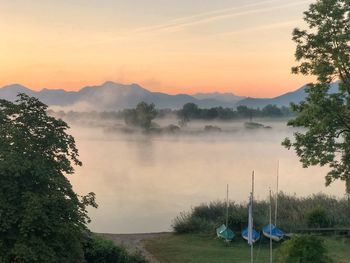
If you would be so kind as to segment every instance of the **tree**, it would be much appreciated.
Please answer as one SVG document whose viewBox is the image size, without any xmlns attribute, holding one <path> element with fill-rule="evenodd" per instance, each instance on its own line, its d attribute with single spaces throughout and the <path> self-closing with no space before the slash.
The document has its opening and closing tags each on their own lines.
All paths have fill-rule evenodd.
<svg viewBox="0 0 350 263">
<path fill-rule="evenodd" d="M 82 242 L 87 231 L 86 224 L 90 221 L 86 210 L 87 204 L 97 207 L 93 193 L 83 197 L 77 196 L 65 174 L 73 174 L 74 170 L 73 165 L 81 165 L 75 143 L 74 138 L 66 133 L 68 127 L 66 123 L 47 115 L 47 106 L 36 99 L 20 93 L 15 103 L 0 99 L 0 262 L 83 262 L 83 256 Z"/>
<path fill-rule="evenodd" d="M 249 118 L 251 122 L 253 117 L 253 116 L 256 111 L 257 110 L 255 110 L 244 105 L 239 105 L 237 108 L 237 113 L 240 117 Z"/>
<path fill-rule="evenodd" d="M 185 126 L 188 121 L 190 121 L 190 119 L 197 118 L 199 117 L 201 111 L 198 106 L 194 103 L 187 103 L 185 104 L 184 104 L 182 109 L 178 111 L 178 116 L 180 119 L 180 124 L 181 126 Z"/>
<path fill-rule="evenodd" d="M 268 104 L 270 105 L 266 105 L 262 110 L 262 114 L 263 116 L 272 117 L 281 117 L 283 114 L 280 108 L 279 108 L 275 105 L 274 105 Z"/>
<path fill-rule="evenodd" d="M 124 119 L 126 124 L 136 126 L 143 128 L 147 130 L 151 127 L 152 121 L 157 115 L 157 112 L 153 103 L 149 104 L 145 102 L 141 102 L 139 103 L 138 103 L 135 109 L 129 109 L 124 111 Z"/>
<path fill-rule="evenodd" d="M 297 44 L 295 56 L 300 65 L 292 68 L 292 72 L 308 75 L 316 75 L 318 82 L 314 84 L 309 84 L 306 90 L 308 96 L 304 102 L 292 105 L 292 109 L 296 112 L 297 116 L 287 124 L 290 126 L 307 128 L 305 132 L 296 132 L 293 141 L 288 138 L 282 143 L 288 148 L 294 148 L 304 167 L 308 167 L 312 165 L 328 165 L 330 170 L 326 177 L 326 186 L 338 179 L 345 181 L 347 192 L 350 193 L 350 0 L 319 0 L 310 6 L 309 10 L 305 12 L 304 19 L 308 26 L 308 30 L 295 29 L 293 33 L 293 39 Z M 331 81 L 338 80 L 339 87 L 337 91 L 330 93 Z"/>
<path fill-rule="evenodd" d="M 146 129 L 148 129 L 151 127 L 151 123 L 153 119 L 157 116 L 157 112 L 153 103 L 149 104 L 148 104 L 144 102 L 141 102 L 137 105 L 136 110 L 136 114 L 138 122 L 138 124 L 142 127 Z"/>
</svg>

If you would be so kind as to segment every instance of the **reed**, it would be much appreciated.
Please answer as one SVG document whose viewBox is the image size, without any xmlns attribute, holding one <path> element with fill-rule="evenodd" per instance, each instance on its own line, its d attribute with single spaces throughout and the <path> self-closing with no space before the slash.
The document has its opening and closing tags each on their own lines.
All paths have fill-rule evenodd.
<svg viewBox="0 0 350 263">
<path fill-rule="evenodd" d="M 326 227 L 350 227 L 350 203 L 348 198 L 337 198 L 323 194 L 316 194 L 306 197 L 298 197 L 295 195 L 289 195 L 279 191 L 278 198 L 278 212 L 277 225 L 286 232 L 292 232 L 300 228 L 306 228 L 310 222 L 310 214 L 316 209 L 323 209 L 325 212 L 322 221 Z M 226 210 L 226 203 L 223 201 L 215 201 L 206 204 L 202 204 L 195 207 L 190 211 L 186 213 L 182 213 L 174 219 L 172 227 L 176 233 L 210 233 L 218 226 L 225 222 Z M 231 229 L 238 232 L 248 225 L 248 215 L 247 203 L 243 203 L 229 202 L 229 211 L 228 224 Z M 254 205 L 254 225 L 260 231 L 264 225 L 268 224 L 268 218 L 269 204 L 268 200 L 255 200 Z M 275 205 L 275 199 L 271 201 Z M 275 208 L 273 207 L 273 214 Z"/>
</svg>

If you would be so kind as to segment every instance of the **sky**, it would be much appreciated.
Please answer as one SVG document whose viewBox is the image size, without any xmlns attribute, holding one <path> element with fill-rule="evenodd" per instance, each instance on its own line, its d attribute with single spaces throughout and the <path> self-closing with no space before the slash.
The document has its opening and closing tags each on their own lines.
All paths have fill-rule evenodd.
<svg viewBox="0 0 350 263">
<path fill-rule="evenodd" d="M 124 83 L 137 83 L 150 90 L 169 93 L 230 92 L 240 95 L 255 97 L 270 97 L 294 90 L 306 83 L 312 81 L 312 77 L 291 74 L 291 67 L 297 64 L 294 59 L 295 43 L 290 39 L 294 27 L 305 27 L 303 20 L 303 13 L 313 1 L 309 0 L 126 0 L 0 0 L 0 86 L 15 83 L 19 83 L 35 90 L 46 88 L 62 88 L 68 90 L 77 90 L 86 85 L 96 85 L 108 81 Z"/>
</svg>

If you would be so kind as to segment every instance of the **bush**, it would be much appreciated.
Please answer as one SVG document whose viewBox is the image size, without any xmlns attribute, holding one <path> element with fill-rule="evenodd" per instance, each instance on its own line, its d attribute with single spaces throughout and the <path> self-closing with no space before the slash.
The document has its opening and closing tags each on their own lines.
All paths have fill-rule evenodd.
<svg viewBox="0 0 350 263">
<path fill-rule="evenodd" d="M 323 227 L 328 227 L 331 225 L 327 215 L 327 213 L 325 209 L 319 206 L 317 206 L 306 215 L 306 218 L 308 227 L 314 227 L 318 228 Z"/>
<path fill-rule="evenodd" d="M 292 237 L 290 240 L 284 242 L 279 249 L 278 254 L 281 263 L 325 263 L 332 262 L 330 258 L 327 255 L 327 251 L 324 244 L 324 240 L 319 237 L 311 235 L 300 235 Z"/>
<path fill-rule="evenodd" d="M 91 235 L 88 239 L 84 247 L 84 253 L 85 259 L 87 263 L 148 263 L 142 256 L 138 254 L 132 255 L 128 254 L 128 253 L 124 248 L 116 246 L 112 241 L 108 240 L 96 235 Z"/>
<path fill-rule="evenodd" d="M 210 232 L 217 227 L 217 226 L 213 224 L 213 222 L 204 219 L 199 217 L 193 216 L 190 214 L 185 213 L 181 213 L 180 215 L 175 218 L 172 226 L 175 232 L 176 233 L 180 234 L 191 233 L 206 233 Z"/>
</svg>

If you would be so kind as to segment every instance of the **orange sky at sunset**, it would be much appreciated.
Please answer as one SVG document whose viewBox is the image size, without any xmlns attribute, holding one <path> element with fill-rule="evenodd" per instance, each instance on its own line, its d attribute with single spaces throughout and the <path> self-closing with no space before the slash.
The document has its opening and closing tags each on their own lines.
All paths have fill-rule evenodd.
<svg viewBox="0 0 350 263">
<path fill-rule="evenodd" d="M 94 0 L 57 1 L 1 0 L 0 13 L 1 18 L 0 31 L 0 86 L 15 83 L 19 83 L 33 89 L 50 88 L 62 88 L 68 90 L 75 90 L 87 85 L 100 84 L 108 80 L 124 83 L 137 83 L 150 90 L 171 93 L 187 93 L 220 91 L 255 97 L 265 97 L 276 96 L 288 91 L 294 90 L 313 79 L 309 77 L 292 75 L 289 69 L 295 64 L 294 57 L 295 44 L 291 41 L 291 33 L 294 27 L 303 26 L 302 13 L 312 1 L 260 0 L 189 0 L 185 1 L 155 0 L 144 1 L 128 0 L 117 1 L 107 0 L 100 1 Z"/>
</svg>

